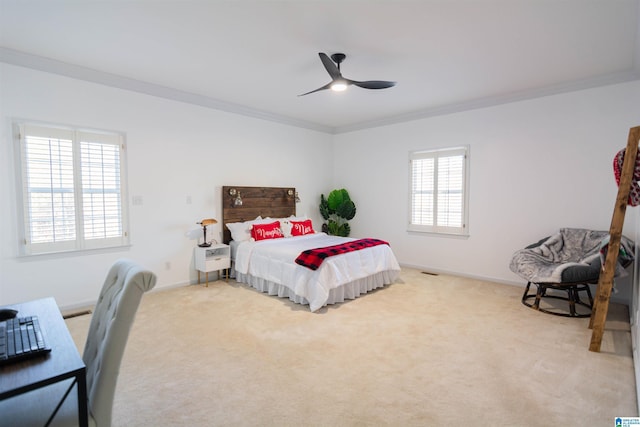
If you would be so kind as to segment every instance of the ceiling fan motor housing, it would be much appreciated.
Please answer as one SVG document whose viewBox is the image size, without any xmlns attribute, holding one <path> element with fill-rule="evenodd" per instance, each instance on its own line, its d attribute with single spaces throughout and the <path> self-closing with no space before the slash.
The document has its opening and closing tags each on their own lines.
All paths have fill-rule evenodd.
<svg viewBox="0 0 640 427">
<path fill-rule="evenodd" d="M 342 53 L 336 53 L 331 55 L 331 59 L 337 64 L 340 65 L 340 64 L 346 57 L 346 55 Z"/>
</svg>

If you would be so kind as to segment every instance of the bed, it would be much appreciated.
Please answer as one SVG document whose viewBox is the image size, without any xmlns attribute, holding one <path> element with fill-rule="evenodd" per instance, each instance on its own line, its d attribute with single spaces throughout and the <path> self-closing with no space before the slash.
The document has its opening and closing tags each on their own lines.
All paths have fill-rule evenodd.
<svg viewBox="0 0 640 427">
<path fill-rule="evenodd" d="M 222 191 L 223 207 L 223 241 L 231 246 L 232 271 L 237 281 L 248 285 L 264 293 L 288 299 L 299 304 L 309 305 L 310 311 L 314 312 L 327 305 L 343 302 L 397 281 L 400 273 L 400 267 L 390 247 L 386 242 L 375 239 L 357 239 L 332 236 L 316 231 L 319 227 L 308 218 L 296 216 L 295 188 L 224 186 Z M 342 248 L 346 246 L 357 246 L 363 249 L 342 252 L 322 259 L 318 265 L 309 266 L 302 257 L 303 253 L 314 254 L 317 248 Z"/>
</svg>

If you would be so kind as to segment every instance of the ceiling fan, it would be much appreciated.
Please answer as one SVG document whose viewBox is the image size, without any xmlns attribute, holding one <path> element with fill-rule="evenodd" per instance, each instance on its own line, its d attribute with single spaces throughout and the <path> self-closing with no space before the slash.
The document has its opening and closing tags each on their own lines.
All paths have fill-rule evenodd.
<svg viewBox="0 0 640 427">
<path fill-rule="evenodd" d="M 332 79 L 331 82 L 315 90 L 299 95 L 297 96 L 302 96 L 327 89 L 331 89 L 335 91 L 344 91 L 350 85 L 355 85 L 362 88 L 369 89 L 385 89 L 395 86 L 396 82 L 375 80 L 365 81 L 356 81 L 344 78 L 341 73 L 340 69 L 340 65 L 347 55 L 340 53 L 332 54 L 330 59 L 325 53 L 320 52 L 319 56 L 325 68 Z"/>
</svg>

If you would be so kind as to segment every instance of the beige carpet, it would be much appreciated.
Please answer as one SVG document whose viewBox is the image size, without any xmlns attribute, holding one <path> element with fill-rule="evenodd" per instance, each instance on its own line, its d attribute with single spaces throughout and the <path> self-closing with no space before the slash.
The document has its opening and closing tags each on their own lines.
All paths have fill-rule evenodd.
<svg viewBox="0 0 640 427">
<path fill-rule="evenodd" d="M 425 275 L 416 270 L 403 269 L 401 282 L 350 301 L 325 308 L 316 313 L 286 300 L 261 294 L 233 281 L 211 282 L 208 288 L 197 285 L 152 293 L 144 297 L 124 357 L 113 410 L 113 426 L 399 426 L 471 425 L 476 426 L 611 426 L 615 416 L 638 416 L 627 307 L 612 304 L 600 353 L 589 352 L 588 319 L 570 319 L 539 313 L 520 304 L 522 288 L 448 276 Z M 83 345 L 90 315 L 67 320 L 80 349 Z"/>
</svg>

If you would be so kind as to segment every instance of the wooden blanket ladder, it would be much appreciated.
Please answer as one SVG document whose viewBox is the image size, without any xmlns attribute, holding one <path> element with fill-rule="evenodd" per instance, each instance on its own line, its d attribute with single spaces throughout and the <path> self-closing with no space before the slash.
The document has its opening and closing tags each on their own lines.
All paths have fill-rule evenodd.
<svg viewBox="0 0 640 427">
<path fill-rule="evenodd" d="M 609 306 L 610 298 L 613 286 L 613 281 L 620 245 L 625 215 L 634 172 L 640 139 L 640 126 L 630 128 L 628 140 L 622 167 L 618 192 L 613 212 L 610 229 L 610 239 L 607 254 L 599 278 L 596 297 L 592 311 L 589 326 L 592 330 L 592 335 L 589 350 L 595 352 L 600 351 L 604 328 Z"/>
</svg>

